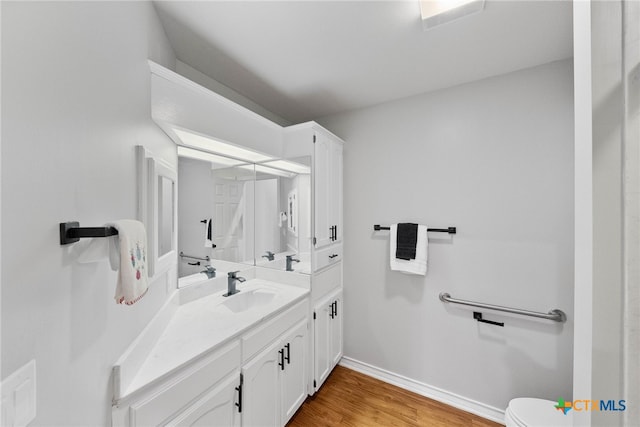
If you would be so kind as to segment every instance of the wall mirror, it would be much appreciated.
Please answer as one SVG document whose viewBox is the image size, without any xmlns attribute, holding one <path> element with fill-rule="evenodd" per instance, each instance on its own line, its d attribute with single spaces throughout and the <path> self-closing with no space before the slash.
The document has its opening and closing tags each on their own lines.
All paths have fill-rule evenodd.
<svg viewBox="0 0 640 427">
<path fill-rule="evenodd" d="M 203 280 L 202 272 L 206 272 L 208 266 L 216 268 L 216 277 L 226 276 L 227 272 L 240 269 L 238 264 L 254 265 L 255 166 L 249 163 L 184 147 L 178 147 L 178 186 L 179 190 L 178 213 L 178 266 L 179 286 L 185 286 Z"/>
<path fill-rule="evenodd" d="M 311 156 L 265 162 L 255 165 L 255 213 L 255 257 L 257 266 L 306 274 L 310 274 L 311 226 Z"/>
</svg>

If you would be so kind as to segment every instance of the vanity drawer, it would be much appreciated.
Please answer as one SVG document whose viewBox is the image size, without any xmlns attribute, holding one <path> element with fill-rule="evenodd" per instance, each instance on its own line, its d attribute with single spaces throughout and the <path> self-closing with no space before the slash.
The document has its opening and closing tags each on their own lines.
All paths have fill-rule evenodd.
<svg viewBox="0 0 640 427">
<path fill-rule="evenodd" d="M 309 312 L 309 299 L 305 298 L 304 300 L 298 303 L 288 310 L 249 332 L 242 337 L 242 362 L 244 363 L 250 359 L 266 346 L 274 342 L 281 335 L 292 327 L 302 319 L 308 318 Z"/>
<path fill-rule="evenodd" d="M 343 254 L 343 249 L 342 244 L 336 244 L 329 247 L 315 251 L 314 256 L 314 271 L 316 271 L 338 262 L 342 260 Z"/>
<path fill-rule="evenodd" d="M 130 426 L 142 426 L 159 425 L 198 397 L 232 372 L 240 368 L 241 351 L 239 342 L 235 341 L 189 367 L 174 378 L 170 379 L 155 393 L 130 405 Z"/>
<path fill-rule="evenodd" d="M 316 274 L 312 278 L 312 299 L 314 302 L 326 295 L 331 291 L 341 286 L 342 284 L 342 269 L 340 264 L 336 264 Z"/>
</svg>

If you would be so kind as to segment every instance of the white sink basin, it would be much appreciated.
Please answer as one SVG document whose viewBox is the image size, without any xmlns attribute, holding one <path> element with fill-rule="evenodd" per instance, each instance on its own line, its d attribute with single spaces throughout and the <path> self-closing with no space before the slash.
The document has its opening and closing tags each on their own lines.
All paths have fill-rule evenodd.
<svg viewBox="0 0 640 427">
<path fill-rule="evenodd" d="M 242 312 L 267 304 L 273 300 L 276 295 L 274 291 L 259 288 L 245 291 L 242 290 L 238 293 L 227 298 L 220 304 L 235 313 Z"/>
</svg>

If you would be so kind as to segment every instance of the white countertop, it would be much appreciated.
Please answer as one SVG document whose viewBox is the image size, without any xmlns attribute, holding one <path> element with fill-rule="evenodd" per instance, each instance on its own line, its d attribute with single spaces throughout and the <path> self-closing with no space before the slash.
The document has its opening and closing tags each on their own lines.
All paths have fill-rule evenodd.
<svg viewBox="0 0 640 427">
<path fill-rule="evenodd" d="M 261 279 L 253 279 L 243 283 L 237 283 L 241 293 L 228 297 L 222 297 L 226 289 L 178 306 L 170 320 L 130 384 L 120 395 L 124 398 L 164 377 L 199 356 L 216 348 L 237 337 L 247 330 L 265 319 L 273 316 L 308 295 L 310 290 L 304 288 L 272 282 Z M 227 306 L 229 300 L 242 294 L 254 292 L 259 289 L 259 293 L 268 295 L 269 301 L 244 311 L 234 313 Z"/>
</svg>

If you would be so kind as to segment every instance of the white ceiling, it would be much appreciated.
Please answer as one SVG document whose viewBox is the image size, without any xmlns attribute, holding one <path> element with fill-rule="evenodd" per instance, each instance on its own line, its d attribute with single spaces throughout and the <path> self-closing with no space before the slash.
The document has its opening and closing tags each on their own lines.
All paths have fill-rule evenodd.
<svg viewBox="0 0 640 427">
<path fill-rule="evenodd" d="M 572 6 L 570 1 L 486 0 L 484 11 L 426 31 L 421 28 L 419 1 L 324 1 L 160 1 L 155 4 L 177 58 L 284 118 L 295 123 L 339 112 L 377 104 L 565 58 L 572 56 Z"/>
</svg>

